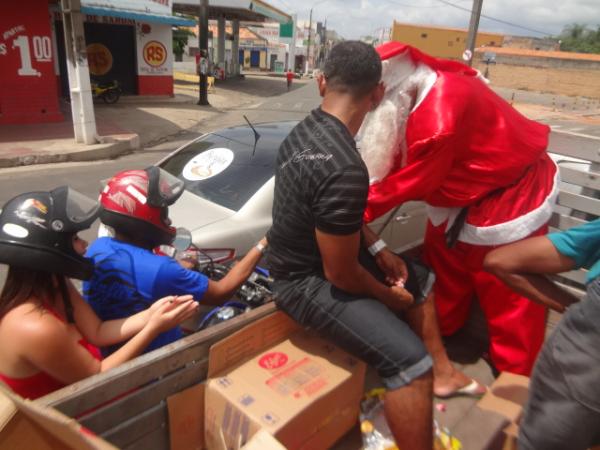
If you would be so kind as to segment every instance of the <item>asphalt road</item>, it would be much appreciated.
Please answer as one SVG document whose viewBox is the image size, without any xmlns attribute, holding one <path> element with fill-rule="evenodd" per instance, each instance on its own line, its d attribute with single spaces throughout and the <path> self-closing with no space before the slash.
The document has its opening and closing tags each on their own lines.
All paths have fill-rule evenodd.
<svg viewBox="0 0 600 450">
<path fill-rule="evenodd" d="M 38 190 L 49 190 L 60 185 L 67 184 L 92 198 L 96 198 L 100 192 L 101 181 L 110 177 L 121 170 L 146 167 L 156 162 L 183 144 L 207 131 L 245 123 L 244 115 L 253 123 L 284 120 L 301 119 L 320 102 L 315 83 L 310 83 L 303 87 L 277 97 L 271 97 L 264 102 L 244 108 L 230 110 L 212 119 L 204 121 L 194 127 L 194 131 L 179 133 L 165 142 L 150 148 L 145 148 L 117 159 L 80 163 L 63 163 L 0 169 L 0 207 L 9 199 L 23 192 Z M 98 221 L 95 226 L 80 234 L 89 241 L 93 240 L 96 235 Z M 0 287 L 5 279 L 6 267 L 0 264 Z"/>
<path fill-rule="evenodd" d="M 35 190 L 48 190 L 64 183 L 95 199 L 100 189 L 100 181 L 110 177 L 120 170 L 131 168 L 142 168 L 156 162 L 179 146 L 206 131 L 244 123 L 244 114 L 252 123 L 296 119 L 301 119 L 320 102 L 315 83 L 309 83 L 303 87 L 276 97 L 270 97 L 265 102 L 244 108 L 234 109 L 199 124 L 191 131 L 180 133 L 175 137 L 151 148 L 146 148 L 118 159 L 81 163 L 64 163 L 5 169 L 0 169 L 0 205 L 19 193 Z M 550 147 L 554 151 L 574 146 L 596 152 L 600 152 L 600 141 L 579 135 L 552 131 Z M 81 234 L 90 241 L 96 234 L 95 228 Z M 3 281 L 4 268 L 0 266 L 0 282 Z"/>
<path fill-rule="evenodd" d="M 79 191 L 94 198 L 99 194 L 100 181 L 109 177 L 121 170 L 132 168 L 143 168 L 161 159 L 181 145 L 206 131 L 245 123 L 244 114 L 252 123 L 296 119 L 301 119 L 312 109 L 318 105 L 319 99 L 315 85 L 311 83 L 301 88 L 277 97 L 271 97 L 263 103 L 243 109 L 235 109 L 209 120 L 204 121 L 196 127 L 197 132 L 178 133 L 175 139 L 150 148 L 145 148 L 117 159 L 79 163 L 64 163 L 29 166 L 5 169 L 0 169 L 0 206 L 17 194 L 31 190 L 47 190 L 65 183 Z"/>
</svg>

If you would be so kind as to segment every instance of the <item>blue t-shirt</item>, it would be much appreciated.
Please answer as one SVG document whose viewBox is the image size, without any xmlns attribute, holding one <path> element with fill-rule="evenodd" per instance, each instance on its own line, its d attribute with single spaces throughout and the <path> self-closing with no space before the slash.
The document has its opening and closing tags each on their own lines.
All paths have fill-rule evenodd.
<svg viewBox="0 0 600 450">
<path fill-rule="evenodd" d="M 575 261 L 576 268 L 584 267 L 589 269 L 586 279 L 586 283 L 589 283 L 600 276 L 600 219 L 595 220 L 562 232 L 548 234 L 548 237 L 559 252 Z"/>
<path fill-rule="evenodd" d="M 83 283 L 83 293 L 85 299 L 103 321 L 128 317 L 149 307 L 155 301 L 165 296 L 191 294 L 197 302 L 202 298 L 208 287 L 208 278 L 202 274 L 181 267 L 176 261 L 169 257 L 156 255 L 150 251 L 109 237 L 103 237 L 96 240 L 88 249 L 86 255 L 94 261 L 94 273 L 91 279 Z M 172 342 L 182 337 L 182 333 L 179 327 L 175 328 L 161 334 L 145 349 L 144 353 L 155 349 Z M 106 356 L 119 348 L 123 343 L 102 349 L 103 356 Z"/>
</svg>

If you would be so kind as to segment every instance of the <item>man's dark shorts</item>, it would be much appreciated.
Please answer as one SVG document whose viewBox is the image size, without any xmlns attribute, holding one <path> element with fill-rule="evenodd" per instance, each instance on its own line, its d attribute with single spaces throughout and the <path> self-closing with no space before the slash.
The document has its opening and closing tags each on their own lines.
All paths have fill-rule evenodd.
<svg viewBox="0 0 600 450">
<path fill-rule="evenodd" d="M 585 299 L 569 308 L 554 332 L 544 345 L 535 366 L 530 385 L 530 395 L 520 427 L 519 450 L 584 450 L 600 443 L 600 281 L 597 279 L 589 285 Z"/>
<path fill-rule="evenodd" d="M 332 285 L 321 274 L 286 280 L 278 280 L 274 283 L 275 299 L 277 306 L 305 327 L 314 329 L 351 354 L 363 360 L 377 370 L 386 388 L 392 391 L 408 384 L 432 368 L 432 361 L 422 341 L 409 327 L 404 321 L 379 301 L 370 298 L 348 294 Z M 407 262 L 409 273 L 406 288 L 413 296 L 417 304 L 424 302 L 432 287 L 434 279 L 433 274 L 424 265 Z M 361 263 L 379 280 L 385 278 L 370 255 L 361 253 Z"/>
</svg>

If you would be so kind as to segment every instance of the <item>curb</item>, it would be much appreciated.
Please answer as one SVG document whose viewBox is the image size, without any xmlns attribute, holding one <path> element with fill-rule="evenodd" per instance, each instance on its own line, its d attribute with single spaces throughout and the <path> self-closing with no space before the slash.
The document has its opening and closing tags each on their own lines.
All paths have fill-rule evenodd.
<svg viewBox="0 0 600 450">
<path fill-rule="evenodd" d="M 62 151 L 34 152 L 25 155 L 5 156 L 0 156 L 0 168 L 10 168 L 33 165 L 67 162 L 79 162 L 92 161 L 106 159 L 114 159 L 120 156 L 131 153 L 140 147 L 140 140 L 137 134 L 127 139 L 116 139 L 112 137 L 101 137 L 101 139 L 113 141 L 90 145 L 86 145 L 82 144 L 72 150 Z"/>
</svg>

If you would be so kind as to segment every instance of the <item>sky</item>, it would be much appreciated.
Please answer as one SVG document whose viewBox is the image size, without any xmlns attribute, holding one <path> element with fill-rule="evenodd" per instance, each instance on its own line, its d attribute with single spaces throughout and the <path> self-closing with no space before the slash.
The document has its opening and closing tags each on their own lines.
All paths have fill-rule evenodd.
<svg viewBox="0 0 600 450">
<path fill-rule="evenodd" d="M 313 7 L 313 21 L 327 21 L 327 28 L 335 30 L 346 39 L 355 39 L 368 35 L 378 36 L 382 27 L 390 28 L 394 19 L 399 22 L 468 28 L 473 0 L 311 0 L 307 1 L 281 0 L 266 0 L 272 5 L 281 9 L 287 13 L 296 13 L 299 20 L 308 20 L 311 7 Z M 595 29 L 600 25 L 600 0 L 483 0 L 482 14 L 530 29 L 519 28 L 482 17 L 478 30 L 509 34 L 542 37 L 546 35 L 558 35 L 566 25 L 573 23 L 586 24 Z M 449 5 L 448 2 L 468 10 L 468 12 Z"/>
</svg>

